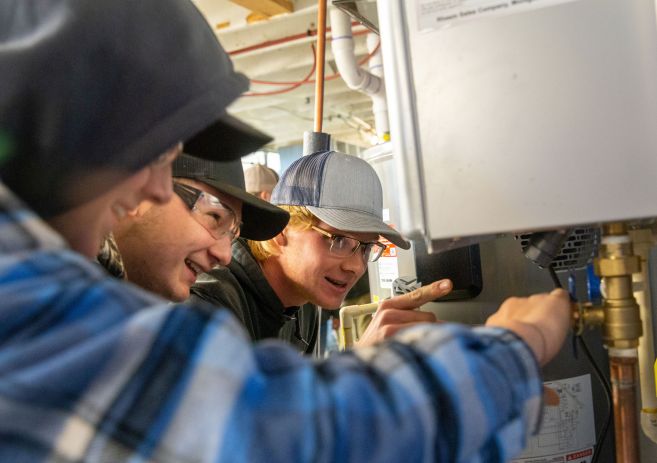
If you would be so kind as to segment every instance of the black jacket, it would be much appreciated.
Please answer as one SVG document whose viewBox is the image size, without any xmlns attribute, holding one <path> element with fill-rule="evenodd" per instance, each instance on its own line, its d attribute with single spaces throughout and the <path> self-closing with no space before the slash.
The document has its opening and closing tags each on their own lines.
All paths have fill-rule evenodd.
<svg viewBox="0 0 657 463">
<path fill-rule="evenodd" d="M 291 343 L 304 353 L 312 353 L 315 346 L 317 329 L 316 307 L 308 304 L 301 307 L 284 307 L 265 277 L 259 265 L 252 254 L 245 240 L 239 239 L 232 245 L 232 260 L 228 267 L 218 268 L 201 277 L 192 288 L 192 299 L 199 298 L 220 307 L 228 307 L 238 318 L 254 341 L 270 338 L 279 338 Z"/>
</svg>

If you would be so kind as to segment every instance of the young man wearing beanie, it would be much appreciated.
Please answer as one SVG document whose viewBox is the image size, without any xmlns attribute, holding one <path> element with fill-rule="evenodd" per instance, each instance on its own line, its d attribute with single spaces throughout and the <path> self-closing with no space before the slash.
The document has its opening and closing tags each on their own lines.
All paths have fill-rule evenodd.
<svg viewBox="0 0 657 463">
<path fill-rule="evenodd" d="M 246 191 L 253 195 L 258 197 L 263 200 L 270 201 L 272 192 L 278 182 L 279 178 L 278 174 L 272 169 L 261 164 L 255 164 L 244 171 Z"/>
<path fill-rule="evenodd" d="M 230 312 L 199 305 L 173 304 L 142 289 L 112 277 L 79 252 L 92 257 L 102 237 L 120 216 L 145 198 L 161 203 L 171 196 L 170 161 L 178 153 L 177 142 L 204 134 L 222 147 L 223 161 L 253 150 L 263 139 L 225 118 L 225 108 L 246 86 L 246 79 L 236 74 L 212 31 L 193 4 L 185 0 L 91 2 L 87 0 L 7 0 L 0 3 L 0 333 L 0 461 L 23 462 L 65 461 L 69 462 L 128 461 L 185 462 L 332 461 L 466 461 L 506 460 L 520 452 L 527 435 L 538 427 L 542 407 L 540 366 L 554 356 L 566 337 L 570 308 L 564 293 L 508 300 L 483 328 L 430 324 L 410 329 L 381 346 L 337 356 L 317 365 L 278 342 L 253 347 Z M 440 291 L 432 284 L 395 301 L 399 309 L 414 307 L 434 298 Z"/>
<path fill-rule="evenodd" d="M 231 259 L 231 243 L 240 236 L 252 240 L 270 239 L 282 231 L 290 218 L 287 212 L 246 192 L 242 166 L 239 160 L 228 162 L 215 162 L 181 154 L 174 162 L 172 170 L 174 198 L 169 202 L 161 205 L 146 200 L 123 218 L 113 230 L 118 252 L 114 257 L 122 259 L 127 279 L 140 286 L 173 301 L 183 301 L 189 297 L 189 289 L 200 273 L 209 271 L 214 267 L 228 265 Z"/>
</svg>

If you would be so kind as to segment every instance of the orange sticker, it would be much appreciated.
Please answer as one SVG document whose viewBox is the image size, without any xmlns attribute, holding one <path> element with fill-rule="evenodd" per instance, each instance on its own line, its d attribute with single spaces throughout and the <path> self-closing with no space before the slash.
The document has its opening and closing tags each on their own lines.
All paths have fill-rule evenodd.
<svg viewBox="0 0 657 463">
<path fill-rule="evenodd" d="M 384 238 L 383 238 L 379 241 L 386 246 L 386 248 L 383 252 L 381 256 L 382 257 L 397 257 L 397 247 L 392 243 L 388 240 Z"/>
</svg>

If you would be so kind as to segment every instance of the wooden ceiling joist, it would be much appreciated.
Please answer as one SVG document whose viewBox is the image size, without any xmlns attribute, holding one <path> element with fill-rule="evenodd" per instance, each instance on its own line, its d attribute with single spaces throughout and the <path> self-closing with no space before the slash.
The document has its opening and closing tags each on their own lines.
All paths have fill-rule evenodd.
<svg viewBox="0 0 657 463">
<path fill-rule="evenodd" d="M 293 5 L 292 1 L 286 0 L 229 0 L 233 3 L 249 9 L 254 12 L 261 14 L 268 17 L 284 13 L 289 13 L 293 11 Z"/>
</svg>

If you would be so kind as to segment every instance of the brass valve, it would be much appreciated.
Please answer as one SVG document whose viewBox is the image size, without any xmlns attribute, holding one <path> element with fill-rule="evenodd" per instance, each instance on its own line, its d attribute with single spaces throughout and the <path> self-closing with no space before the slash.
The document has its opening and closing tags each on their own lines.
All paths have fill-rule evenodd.
<svg viewBox="0 0 657 463">
<path fill-rule="evenodd" d="M 632 244 L 624 223 L 612 223 L 604 226 L 604 236 L 600 249 L 600 257 L 594 260 L 594 267 L 597 274 L 603 279 L 605 296 L 602 308 L 604 313 L 603 336 L 605 344 L 609 347 L 623 349 L 637 347 L 642 331 L 639 308 L 633 294 L 632 274 L 641 271 L 640 257 L 634 254 Z"/>
<path fill-rule="evenodd" d="M 581 334 L 587 326 L 602 326 L 604 343 L 609 347 L 622 349 L 637 347 L 642 330 L 639 308 L 633 294 L 632 273 L 640 272 L 641 268 L 640 258 L 633 253 L 632 244 L 624 224 L 616 223 L 604 226 L 604 238 L 600 248 L 600 257 L 594 260 L 595 273 L 603 279 L 605 287 L 605 294 L 603 306 L 594 306 L 589 303 L 573 305 L 573 327 L 576 334 Z"/>
</svg>

